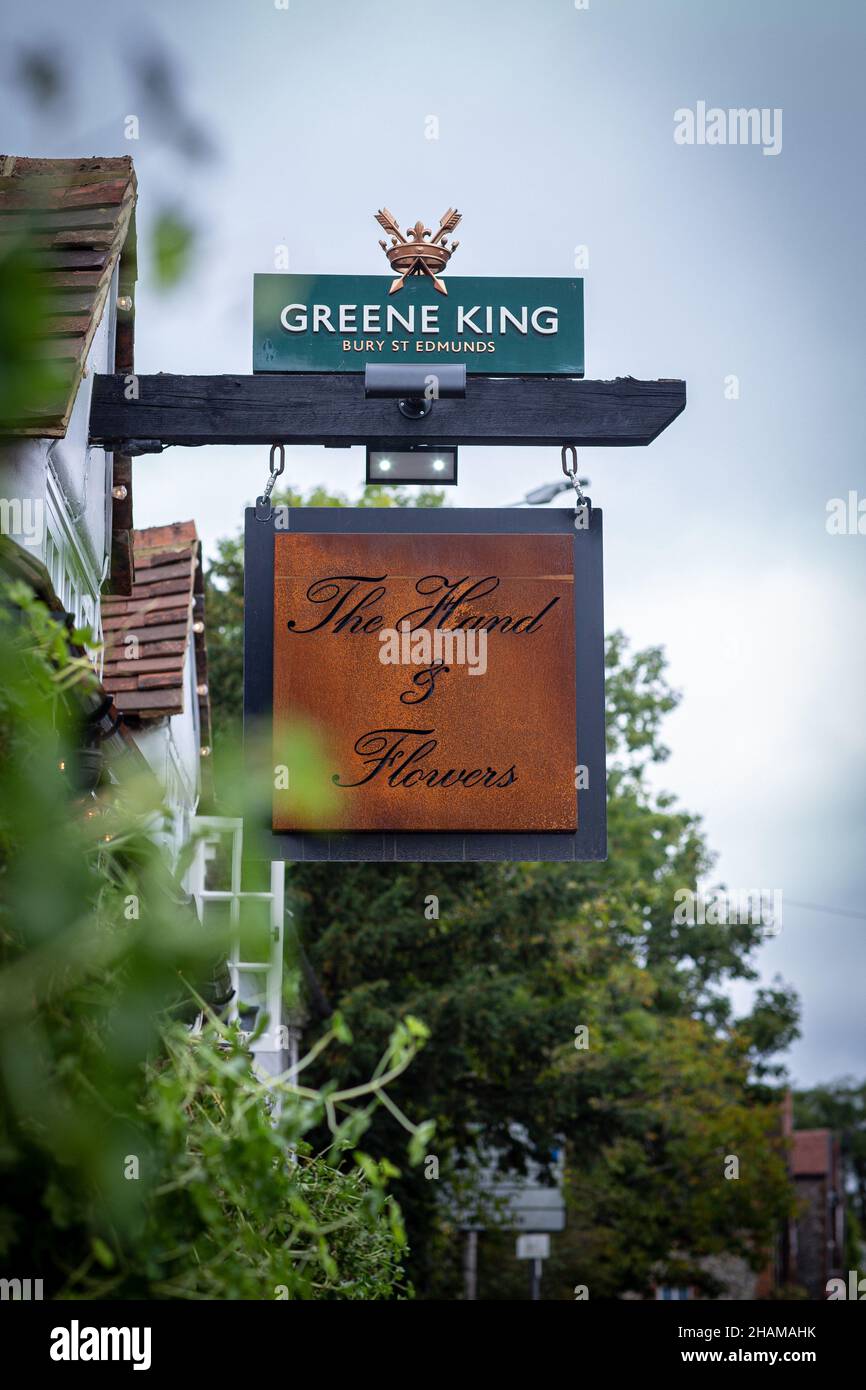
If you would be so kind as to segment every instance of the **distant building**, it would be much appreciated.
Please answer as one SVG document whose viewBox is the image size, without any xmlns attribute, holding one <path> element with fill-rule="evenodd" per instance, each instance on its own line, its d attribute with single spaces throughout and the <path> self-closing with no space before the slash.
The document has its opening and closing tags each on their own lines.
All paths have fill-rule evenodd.
<svg viewBox="0 0 866 1390">
<path fill-rule="evenodd" d="M 811 1300 L 827 1298 L 827 1281 L 832 1278 L 844 1278 L 845 1198 L 839 1138 L 830 1129 L 794 1130 L 792 1137 L 791 1170 L 798 1197 L 798 1213 L 794 1220 L 791 1244 L 792 1270 L 797 1282 L 806 1289 Z"/>
</svg>

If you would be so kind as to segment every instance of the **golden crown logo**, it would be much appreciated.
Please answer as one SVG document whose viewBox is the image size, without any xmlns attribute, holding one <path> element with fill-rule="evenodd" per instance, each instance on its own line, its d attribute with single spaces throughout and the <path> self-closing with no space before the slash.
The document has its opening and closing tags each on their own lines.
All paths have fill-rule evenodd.
<svg viewBox="0 0 866 1390">
<path fill-rule="evenodd" d="M 437 276 L 445 267 L 460 243 L 454 240 L 448 248 L 447 235 L 454 231 L 462 219 L 462 215 L 455 209 L 449 208 L 440 220 L 440 225 L 434 236 L 421 220 L 403 234 L 391 212 L 387 208 L 377 211 L 376 220 L 391 237 L 390 247 L 383 239 L 379 243 L 398 276 L 389 287 L 389 295 L 399 291 L 410 276 L 426 274 L 431 277 L 435 290 L 447 296 L 447 286 Z"/>
</svg>

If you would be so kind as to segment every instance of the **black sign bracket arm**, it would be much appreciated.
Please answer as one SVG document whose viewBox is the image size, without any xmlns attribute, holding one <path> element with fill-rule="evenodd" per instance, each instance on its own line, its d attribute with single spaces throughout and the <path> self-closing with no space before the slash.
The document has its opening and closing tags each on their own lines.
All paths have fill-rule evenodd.
<svg viewBox="0 0 866 1390">
<path fill-rule="evenodd" d="M 398 411 L 393 400 L 365 397 L 362 377 L 355 374 L 325 374 L 188 376 L 161 373 L 135 376 L 135 392 L 130 393 L 128 374 L 98 375 L 94 377 L 90 422 L 90 442 L 127 453 L 160 452 L 164 447 L 216 444 L 314 444 L 336 447 L 378 442 L 380 446 L 396 448 L 424 442 L 466 445 L 614 447 L 644 446 L 654 441 L 686 407 L 686 383 L 675 379 L 644 381 L 625 376 L 607 382 L 568 377 L 471 377 L 464 398 L 437 398 L 435 409 L 415 420 Z"/>
</svg>

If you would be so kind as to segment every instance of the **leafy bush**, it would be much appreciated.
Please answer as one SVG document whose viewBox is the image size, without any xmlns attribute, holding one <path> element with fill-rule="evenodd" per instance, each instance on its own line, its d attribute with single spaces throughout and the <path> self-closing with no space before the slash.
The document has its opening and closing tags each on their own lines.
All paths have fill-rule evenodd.
<svg viewBox="0 0 866 1390">
<path fill-rule="evenodd" d="M 0 1268 L 5 1277 L 42 1278 L 47 1297 L 365 1298 L 408 1297 L 401 1262 L 405 1241 L 400 1211 L 386 1189 L 397 1168 L 357 1150 L 387 1084 L 407 1068 L 426 1033 L 412 1017 L 396 1025 L 372 1081 L 338 1090 L 332 1081 L 316 1091 L 289 1077 L 261 1079 L 255 1074 L 244 1038 L 211 1013 L 202 994 L 218 942 L 180 907 L 157 845 L 149 834 L 156 808 L 151 784 L 125 781 L 104 797 L 78 796 L 69 785 L 80 737 L 80 711 L 97 689 L 86 654 L 70 650 L 70 635 L 24 585 L 11 585 L 0 603 L 0 1170 Z M 339 1016 L 300 1067 L 301 1071 L 335 1039 L 351 1041 Z M 332 1136 L 326 1152 L 314 1154 L 303 1136 L 324 1123 Z M 184 1020 L 201 1012 L 205 1025 L 194 1035 Z M 417 1151 L 420 1131 L 405 1121 Z"/>
</svg>

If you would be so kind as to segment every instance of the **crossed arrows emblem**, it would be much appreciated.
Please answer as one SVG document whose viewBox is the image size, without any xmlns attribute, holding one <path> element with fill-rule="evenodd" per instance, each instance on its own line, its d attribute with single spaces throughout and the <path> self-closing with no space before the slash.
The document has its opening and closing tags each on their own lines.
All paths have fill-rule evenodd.
<svg viewBox="0 0 866 1390">
<path fill-rule="evenodd" d="M 376 220 L 391 237 L 390 247 L 383 239 L 379 242 L 393 269 L 400 272 L 389 288 L 389 295 L 399 291 L 410 276 L 425 274 L 431 277 L 435 290 L 447 296 L 447 288 L 443 280 L 437 277 L 436 271 L 442 271 L 460 242 L 453 241 L 449 248 L 447 239 L 463 218 L 456 209 L 449 209 L 442 217 L 435 235 L 419 220 L 404 236 L 392 213 L 386 208 L 375 213 Z"/>
</svg>

